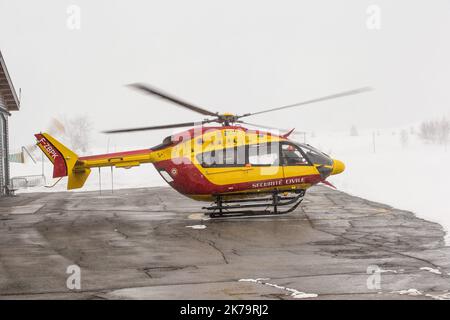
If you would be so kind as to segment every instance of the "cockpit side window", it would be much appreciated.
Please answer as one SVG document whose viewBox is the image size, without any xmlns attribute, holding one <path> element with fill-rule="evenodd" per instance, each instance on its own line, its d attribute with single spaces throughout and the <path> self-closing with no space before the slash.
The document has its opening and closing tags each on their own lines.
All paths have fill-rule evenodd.
<svg viewBox="0 0 450 320">
<path fill-rule="evenodd" d="M 283 143 L 281 146 L 282 163 L 286 166 L 305 166 L 310 165 L 307 158 L 304 155 L 301 149 L 297 146 L 293 144 L 289 143 Z"/>
<path fill-rule="evenodd" d="M 314 164 L 319 165 L 325 165 L 329 166 L 333 165 L 333 161 L 329 156 L 322 152 L 316 149 L 309 145 L 300 144 L 299 146 L 300 146 L 308 160 Z"/>
</svg>

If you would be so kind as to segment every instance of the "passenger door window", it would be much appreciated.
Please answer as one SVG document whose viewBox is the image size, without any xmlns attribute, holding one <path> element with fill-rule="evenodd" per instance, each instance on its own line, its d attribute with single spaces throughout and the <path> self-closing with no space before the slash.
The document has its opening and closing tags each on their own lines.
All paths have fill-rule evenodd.
<svg viewBox="0 0 450 320">
<path fill-rule="evenodd" d="M 228 167 L 245 166 L 245 146 L 241 146 L 237 147 L 223 149 L 213 150 L 206 152 L 198 154 L 197 157 L 198 162 L 204 167 Z"/>
<path fill-rule="evenodd" d="M 279 147 L 278 143 L 270 143 L 272 144 L 249 145 L 248 153 L 249 155 L 249 164 L 253 166 L 279 166 Z"/>
</svg>

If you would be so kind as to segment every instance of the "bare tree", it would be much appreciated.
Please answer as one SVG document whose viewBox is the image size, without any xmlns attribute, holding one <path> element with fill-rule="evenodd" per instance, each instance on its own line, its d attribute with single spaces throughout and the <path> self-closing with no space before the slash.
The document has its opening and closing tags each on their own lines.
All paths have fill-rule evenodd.
<svg viewBox="0 0 450 320">
<path fill-rule="evenodd" d="M 436 139 L 437 127 L 437 122 L 433 120 L 434 121 L 426 121 L 422 122 L 420 126 L 420 130 L 419 134 L 420 138 L 426 142 L 434 143 Z"/>
<path fill-rule="evenodd" d="M 419 137 L 426 142 L 431 143 L 446 144 L 445 145 L 449 142 L 450 130 L 450 123 L 445 117 L 440 120 L 425 121 L 421 124 L 420 128 Z"/>
<path fill-rule="evenodd" d="M 72 149 L 75 152 L 84 153 L 88 151 L 90 146 L 91 141 L 92 123 L 87 115 L 82 115 L 72 118 L 64 117 L 63 124 L 64 128 L 63 135 L 64 139 Z"/>
</svg>

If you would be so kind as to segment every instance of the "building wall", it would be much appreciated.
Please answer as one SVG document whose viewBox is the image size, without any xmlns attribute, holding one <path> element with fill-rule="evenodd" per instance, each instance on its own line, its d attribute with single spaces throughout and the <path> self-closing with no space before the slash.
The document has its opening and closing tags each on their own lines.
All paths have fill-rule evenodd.
<svg viewBox="0 0 450 320">
<path fill-rule="evenodd" d="M 6 187 L 9 183 L 9 176 L 8 145 L 8 116 L 6 113 L 2 112 L 0 108 L 0 196 L 6 194 Z M 0 93 L 0 107 L 6 108 L 3 97 Z"/>
</svg>

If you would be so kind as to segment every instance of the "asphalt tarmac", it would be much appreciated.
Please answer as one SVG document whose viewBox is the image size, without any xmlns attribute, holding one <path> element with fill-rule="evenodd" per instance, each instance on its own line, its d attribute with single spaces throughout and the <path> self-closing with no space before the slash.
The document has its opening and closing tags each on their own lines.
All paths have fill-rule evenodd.
<svg viewBox="0 0 450 320">
<path fill-rule="evenodd" d="M 168 188 L 127 189 L 111 192 L 85 192 L 23 193 L 14 197 L 0 198 L 0 299 L 306 299 L 450 299 L 450 249 L 444 245 L 444 231 L 440 225 L 418 218 L 412 213 L 362 199 L 325 187 L 315 187 L 307 191 L 304 202 L 289 215 L 252 218 L 209 219 L 201 213 L 204 203 L 191 200 Z"/>
</svg>

